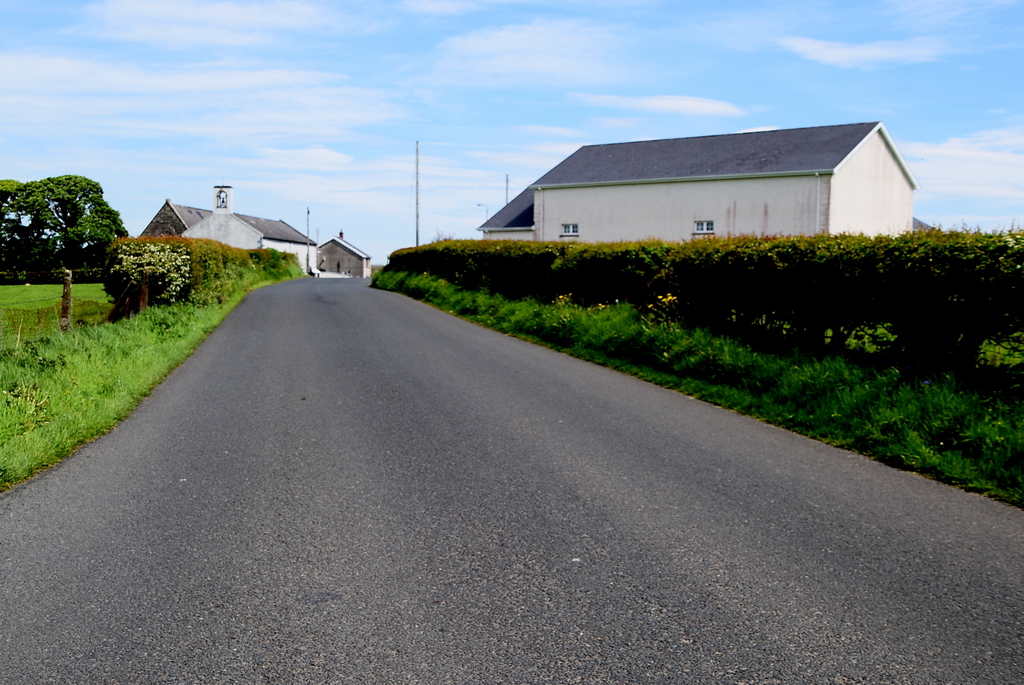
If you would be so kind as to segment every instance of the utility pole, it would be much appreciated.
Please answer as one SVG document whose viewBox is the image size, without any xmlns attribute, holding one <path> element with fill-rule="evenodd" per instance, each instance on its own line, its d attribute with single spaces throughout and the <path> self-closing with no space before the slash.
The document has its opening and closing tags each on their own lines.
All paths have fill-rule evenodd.
<svg viewBox="0 0 1024 685">
<path fill-rule="evenodd" d="M 309 233 L 310 211 L 308 206 L 307 207 L 306 236 L 307 240 L 307 275 L 311 275 L 312 273 L 310 266 L 310 256 Z"/>
<path fill-rule="evenodd" d="M 416 141 L 415 172 L 415 216 L 416 246 L 418 247 L 420 243 L 420 218 L 419 195 L 419 141 Z"/>
<path fill-rule="evenodd" d="M 506 205 L 508 204 L 509 200 L 509 176 L 510 175 L 506 174 L 506 186 L 505 201 Z"/>
</svg>

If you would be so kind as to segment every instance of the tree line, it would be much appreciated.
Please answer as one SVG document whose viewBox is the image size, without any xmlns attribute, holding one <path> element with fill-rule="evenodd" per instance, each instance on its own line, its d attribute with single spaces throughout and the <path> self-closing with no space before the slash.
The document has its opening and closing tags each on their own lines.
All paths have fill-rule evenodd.
<svg viewBox="0 0 1024 685">
<path fill-rule="evenodd" d="M 101 184 L 78 175 L 64 175 L 23 183 L 12 180 L 0 180 L 0 271 L 46 271 L 62 268 L 72 269 L 97 268 L 104 266 L 108 246 L 115 238 L 128 236 L 119 213 L 104 200 Z"/>
</svg>

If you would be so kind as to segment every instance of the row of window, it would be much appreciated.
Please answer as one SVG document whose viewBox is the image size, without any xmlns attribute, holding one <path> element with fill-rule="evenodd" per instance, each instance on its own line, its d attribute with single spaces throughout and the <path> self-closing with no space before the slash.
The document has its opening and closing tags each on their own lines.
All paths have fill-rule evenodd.
<svg viewBox="0 0 1024 685">
<path fill-rule="evenodd" d="M 714 221 L 706 220 L 702 221 L 695 221 L 694 226 L 694 233 L 698 233 L 705 234 L 714 232 Z M 562 224 L 561 236 L 579 236 L 579 228 L 578 224 Z"/>
</svg>

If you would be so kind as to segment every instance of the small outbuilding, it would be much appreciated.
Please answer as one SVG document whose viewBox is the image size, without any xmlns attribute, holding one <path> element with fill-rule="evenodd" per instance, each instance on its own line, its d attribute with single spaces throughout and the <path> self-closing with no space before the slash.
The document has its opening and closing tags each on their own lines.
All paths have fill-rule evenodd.
<svg viewBox="0 0 1024 685">
<path fill-rule="evenodd" d="M 366 254 L 345 240 L 343 231 L 338 234 L 319 244 L 317 249 L 318 259 L 317 269 L 321 272 L 321 276 L 336 277 L 369 278 L 371 274 L 370 256 Z"/>
<path fill-rule="evenodd" d="M 894 234 L 913 230 L 913 191 L 920 186 L 882 122 L 865 123 L 585 146 L 548 172 L 479 227 L 485 239 L 618 241 L 654 238 L 675 242 L 712 235 L 807 235 L 826 233 Z"/>
</svg>

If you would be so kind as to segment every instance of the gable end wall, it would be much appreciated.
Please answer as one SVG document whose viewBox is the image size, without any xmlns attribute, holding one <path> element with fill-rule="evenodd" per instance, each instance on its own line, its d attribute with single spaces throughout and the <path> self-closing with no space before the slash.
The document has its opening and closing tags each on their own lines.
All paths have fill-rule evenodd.
<svg viewBox="0 0 1024 685">
<path fill-rule="evenodd" d="M 880 133 L 875 132 L 842 166 L 832 178 L 832 196 L 830 206 L 829 233 L 860 233 L 871 236 L 884 234 L 893 235 L 911 230 L 913 218 L 913 187 Z"/>
<path fill-rule="evenodd" d="M 317 268 L 322 271 L 341 273 L 346 273 L 356 278 L 363 278 L 368 277 L 369 261 L 353 253 L 334 241 L 330 241 L 319 248 Z"/>
<path fill-rule="evenodd" d="M 184 233 L 185 237 L 211 239 L 240 249 L 256 249 L 261 247 L 262 235 L 253 228 L 233 215 L 227 214 L 212 214 Z"/>
<path fill-rule="evenodd" d="M 187 229 L 187 227 L 170 205 L 166 201 L 161 208 L 143 231 L 140 236 L 149 237 L 172 236 L 181 236 Z"/>
</svg>

